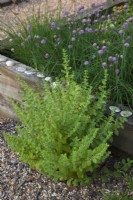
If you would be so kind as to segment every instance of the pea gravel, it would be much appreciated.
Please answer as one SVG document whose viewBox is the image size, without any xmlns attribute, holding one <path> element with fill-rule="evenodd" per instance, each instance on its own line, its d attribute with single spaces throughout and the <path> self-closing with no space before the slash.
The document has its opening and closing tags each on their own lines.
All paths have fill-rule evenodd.
<svg viewBox="0 0 133 200">
<path fill-rule="evenodd" d="M 73 186 L 69 187 L 63 182 L 59 182 L 55 183 L 53 180 L 46 177 L 34 169 L 30 169 L 28 164 L 25 164 L 20 161 L 18 155 L 12 152 L 8 147 L 2 135 L 3 130 L 12 134 L 16 134 L 15 125 L 16 127 L 17 122 L 9 120 L 1 120 L 0 123 L 0 200 L 92 200 L 90 199 L 96 200 L 100 200 L 104 199 L 103 192 L 109 194 L 113 192 L 118 194 L 121 192 L 128 192 L 128 199 L 133 199 L 133 191 L 130 190 L 127 183 L 122 179 L 117 179 L 110 176 L 108 183 L 102 183 L 100 178 L 93 181 L 93 183 L 86 186 L 73 187 Z M 120 160 L 112 155 L 107 162 L 110 167 L 114 165 L 114 163 Z M 133 177 L 133 168 L 128 173 Z"/>
</svg>

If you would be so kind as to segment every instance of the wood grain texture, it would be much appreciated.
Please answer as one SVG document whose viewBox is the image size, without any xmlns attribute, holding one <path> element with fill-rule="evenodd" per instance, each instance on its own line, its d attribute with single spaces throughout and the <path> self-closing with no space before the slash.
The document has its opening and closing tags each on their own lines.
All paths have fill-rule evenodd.
<svg viewBox="0 0 133 200">
<path fill-rule="evenodd" d="M 16 71 L 15 72 L 16 67 L 7 67 L 3 66 L 5 67 L 0 67 L 0 119 L 5 118 L 17 119 L 16 115 L 14 112 L 13 108 L 9 99 L 11 97 L 16 101 L 21 102 L 21 98 L 20 93 L 21 88 L 20 84 L 18 80 L 18 74 L 20 75 L 21 79 L 25 80 L 30 86 L 30 87 L 34 88 L 37 83 L 40 84 L 41 84 L 41 80 L 38 78 L 34 76 L 27 76 L 26 74 L 22 73 L 21 74 Z"/>
</svg>

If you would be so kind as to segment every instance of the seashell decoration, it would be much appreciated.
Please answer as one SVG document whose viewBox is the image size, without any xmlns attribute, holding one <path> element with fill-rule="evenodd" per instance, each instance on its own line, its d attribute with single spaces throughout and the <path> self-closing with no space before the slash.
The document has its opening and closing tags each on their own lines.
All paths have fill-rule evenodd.
<svg viewBox="0 0 133 200">
<path fill-rule="evenodd" d="M 25 72 L 26 71 L 26 67 L 20 66 L 21 67 L 17 67 L 16 70 L 16 71 L 21 72 Z"/>
<path fill-rule="evenodd" d="M 6 62 L 7 60 L 7 58 L 3 56 L 0 56 L 0 62 Z"/>
<path fill-rule="evenodd" d="M 15 62 L 10 60 L 6 62 L 6 65 L 9 67 L 11 67 L 15 65 Z"/>
<path fill-rule="evenodd" d="M 130 117 L 133 113 L 130 111 L 121 111 L 120 114 L 122 117 Z"/>
<path fill-rule="evenodd" d="M 37 73 L 37 77 L 42 78 L 44 78 L 44 74 L 41 73 Z"/>
<path fill-rule="evenodd" d="M 115 106 L 111 106 L 108 108 L 112 111 L 113 111 L 117 112 L 115 113 L 120 112 L 120 108 Z"/>
<path fill-rule="evenodd" d="M 36 74 L 36 71 L 32 70 L 27 70 L 23 72 L 28 75 L 32 75 Z"/>
</svg>

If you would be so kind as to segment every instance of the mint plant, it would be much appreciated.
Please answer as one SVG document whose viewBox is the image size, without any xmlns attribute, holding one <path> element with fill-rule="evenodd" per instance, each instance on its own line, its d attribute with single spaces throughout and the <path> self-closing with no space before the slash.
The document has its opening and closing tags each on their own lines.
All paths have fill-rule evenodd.
<svg viewBox="0 0 133 200">
<path fill-rule="evenodd" d="M 86 71 L 84 72 L 84 76 L 82 84 L 77 84 L 74 75 L 71 71 L 71 67 L 69 67 L 69 59 L 65 50 L 63 50 L 63 72 L 64 76 L 60 79 L 57 78 L 54 87 L 50 79 L 45 79 L 43 88 L 35 91 L 29 87 L 26 83 L 21 81 L 23 87 L 22 96 L 23 103 L 21 105 L 13 101 L 13 105 L 18 117 L 24 127 L 18 126 L 17 129 L 18 135 L 9 135 L 5 133 L 4 136 L 8 144 L 14 151 L 19 153 L 20 159 L 24 162 L 29 163 L 30 167 L 38 170 L 48 177 L 52 177 L 56 180 L 67 181 L 68 185 L 73 184 L 75 185 L 88 183 L 90 179 L 86 176 L 87 172 L 93 173 L 105 160 L 109 156 L 110 152 L 108 150 L 109 142 L 116 130 L 120 128 L 125 120 L 125 118 L 114 119 L 114 112 L 109 116 L 105 115 L 108 92 L 106 89 L 106 84 L 108 75 L 106 70 L 101 84 L 98 88 L 96 95 L 98 99 L 94 99 L 93 88 L 88 83 L 88 75 Z"/>
</svg>

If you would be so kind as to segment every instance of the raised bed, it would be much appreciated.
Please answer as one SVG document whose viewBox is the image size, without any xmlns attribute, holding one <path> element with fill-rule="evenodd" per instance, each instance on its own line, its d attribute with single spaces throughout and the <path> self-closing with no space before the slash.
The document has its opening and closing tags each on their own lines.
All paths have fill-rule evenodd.
<svg viewBox="0 0 133 200">
<path fill-rule="evenodd" d="M 120 130 L 120 134 L 119 135 L 114 137 L 113 141 L 113 145 L 115 148 L 113 149 L 114 153 L 124 157 L 127 156 L 131 157 L 133 160 L 133 116 L 129 117 L 127 122 L 125 123 L 124 128 L 125 129 Z M 120 150 L 122 151 L 117 151 Z M 125 153 L 126 151 L 126 155 Z"/>
<path fill-rule="evenodd" d="M 20 95 L 19 93 L 21 88 L 18 79 L 18 75 L 24 80 L 32 87 L 38 82 L 41 86 L 42 81 L 42 74 L 41 74 L 37 71 L 33 70 L 32 68 L 18 62 L 14 61 L 14 63 L 16 63 L 12 66 L 7 66 L 6 63 L 9 60 L 13 61 L 13 60 L 10 59 L 4 56 L 0 55 L 0 59 L 5 59 L 5 61 L 4 62 L 0 62 L 0 118 L 8 118 L 18 120 L 16 115 L 10 102 L 9 97 L 11 97 L 17 101 L 21 101 Z M 125 124 L 124 129 L 120 130 L 120 134 L 119 135 L 114 137 L 113 144 L 113 146 L 116 148 L 112 148 L 112 150 L 115 154 L 123 156 L 124 155 L 128 156 L 132 158 L 133 158 L 133 116 L 131 116 Z M 29 75 L 24 72 L 27 71 L 32 71 L 35 73 Z M 25 71 L 20 69 L 24 69 L 25 67 Z M 41 77 L 38 77 L 39 74 Z"/>
<path fill-rule="evenodd" d="M 9 95 L 13 98 L 18 101 L 22 101 L 21 100 L 19 93 L 20 89 L 20 85 L 16 77 L 20 74 L 21 78 L 28 82 L 32 87 L 37 83 L 41 84 L 41 78 L 37 77 L 38 71 L 30 75 L 26 74 L 23 70 L 23 72 L 18 71 L 18 67 L 22 67 L 27 69 L 24 71 L 29 71 L 33 69 L 29 67 L 22 64 L 18 62 L 14 61 L 16 63 L 12 66 L 7 66 L 6 64 L 6 60 L 12 60 L 8 58 L 1 55 L 0 58 L 4 60 L 5 58 L 5 61 L 0 61 L 0 118 L 6 118 L 17 119 L 10 102 L 9 99 Z M 114 138 L 113 145 L 115 148 L 114 147 L 113 151 L 118 154 L 122 154 L 122 152 L 126 153 L 126 155 L 128 155 L 133 158 L 133 116 L 132 118 L 131 116 L 125 124 L 124 129 L 120 130 L 120 132 L 119 136 L 115 136 Z M 106 8 L 110 10 L 113 5 L 112 1 L 107 1 L 106 4 Z M 115 5 L 120 4 L 122 4 L 127 1 L 123 1 L 117 0 L 116 2 L 115 0 Z"/>
</svg>

